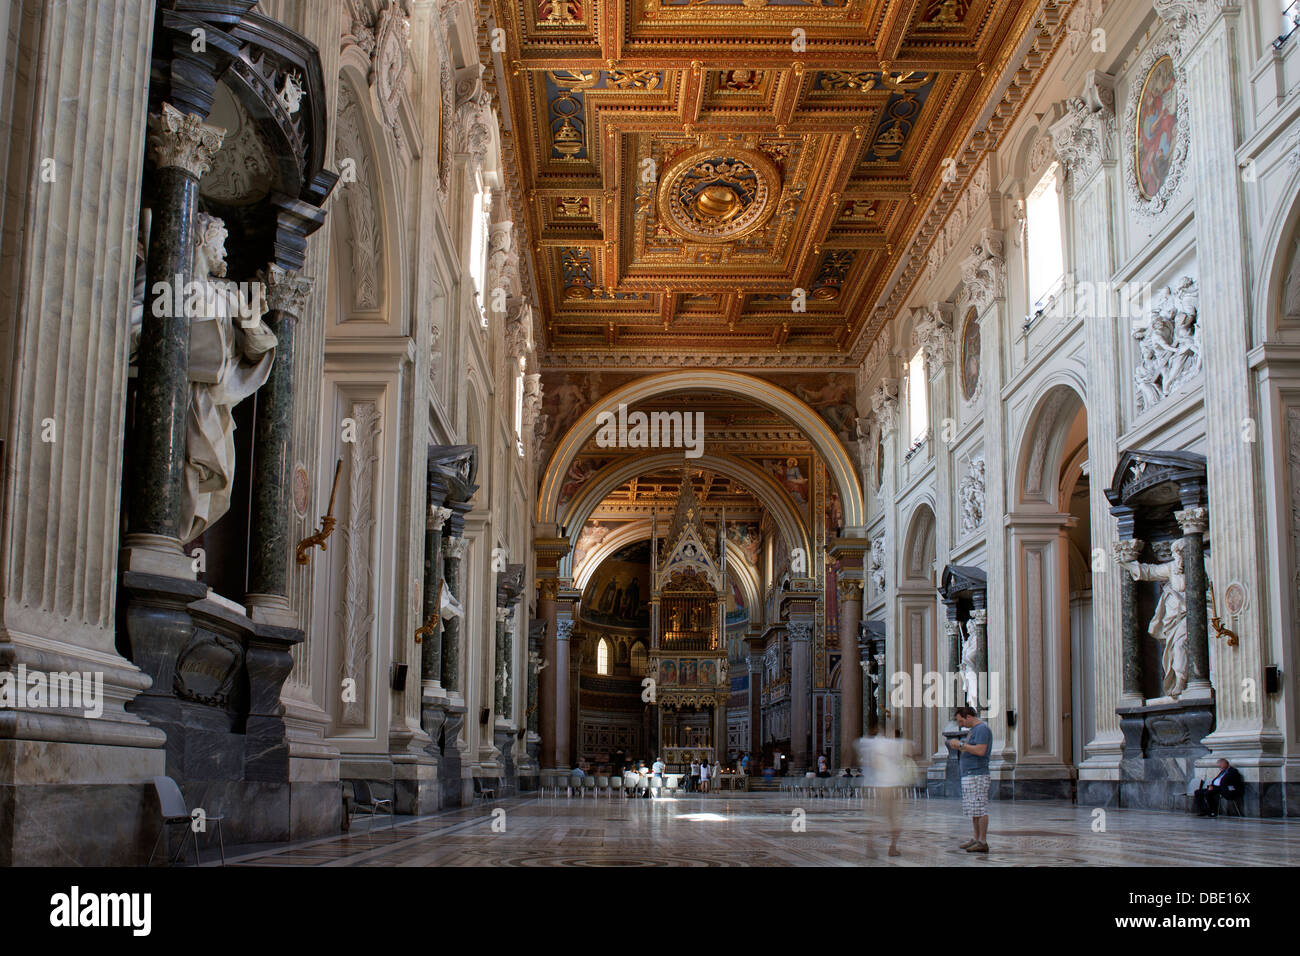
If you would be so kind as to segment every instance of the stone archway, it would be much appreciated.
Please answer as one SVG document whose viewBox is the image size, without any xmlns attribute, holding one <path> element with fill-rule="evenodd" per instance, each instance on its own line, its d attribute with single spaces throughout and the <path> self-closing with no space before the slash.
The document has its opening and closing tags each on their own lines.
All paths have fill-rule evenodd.
<svg viewBox="0 0 1300 956">
<path fill-rule="evenodd" d="M 560 439 L 548 463 L 537 501 L 536 518 L 540 524 L 559 524 L 561 514 L 560 491 L 564 476 L 582 448 L 597 431 L 602 414 L 616 413 L 620 404 L 627 406 L 655 397 L 685 391 L 712 391 L 748 399 L 780 415 L 801 430 L 823 459 L 843 508 L 845 529 L 860 528 L 865 524 L 862 492 L 850 455 L 827 423 L 807 404 L 778 386 L 754 376 L 724 370 L 683 370 L 647 376 L 614 390 L 587 409 Z"/>
<path fill-rule="evenodd" d="M 1015 797 L 1070 798 L 1078 761 L 1076 723 L 1080 730 L 1090 721 L 1076 714 L 1076 708 L 1091 706 L 1084 687 L 1075 680 L 1076 661 L 1081 665 L 1091 660 L 1090 573 L 1084 582 L 1074 553 L 1085 548 L 1090 569 L 1091 549 L 1088 533 L 1089 503 L 1076 501 L 1076 491 L 1087 487 L 1082 468 L 1087 458 L 1087 414 L 1082 396 L 1073 385 L 1062 382 L 1046 387 L 1035 403 L 1020 441 L 1009 519 L 1010 577 L 1012 581 L 1010 643 L 1006 659 L 1012 672 L 1003 683 L 1009 687 L 1007 707 L 1017 713 L 1017 725 L 1008 731 L 1016 753 L 1012 787 Z M 1071 607 L 1072 595 L 1081 602 L 1086 590 L 1090 610 Z"/>
</svg>

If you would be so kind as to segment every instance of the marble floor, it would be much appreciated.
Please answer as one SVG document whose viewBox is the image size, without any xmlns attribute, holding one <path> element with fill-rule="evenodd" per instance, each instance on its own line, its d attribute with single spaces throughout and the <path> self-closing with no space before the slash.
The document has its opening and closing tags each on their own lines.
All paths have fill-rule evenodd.
<svg viewBox="0 0 1300 956">
<path fill-rule="evenodd" d="M 991 803 L 989 854 L 968 854 L 957 847 L 971 832 L 957 800 L 904 800 L 900 857 L 888 857 L 883 807 L 875 801 L 794 798 L 773 793 L 740 793 L 658 799 L 537 797 L 523 796 L 419 818 L 398 818 L 393 828 L 382 816 L 372 833 L 363 817 L 350 833 L 284 846 L 228 853 L 229 865 L 276 866 L 874 866 L 1167 866 L 1294 865 L 1300 862 L 1300 820 L 1201 819 L 1189 814 L 1109 809 L 1101 819 L 1094 809 L 1053 801 Z"/>
</svg>

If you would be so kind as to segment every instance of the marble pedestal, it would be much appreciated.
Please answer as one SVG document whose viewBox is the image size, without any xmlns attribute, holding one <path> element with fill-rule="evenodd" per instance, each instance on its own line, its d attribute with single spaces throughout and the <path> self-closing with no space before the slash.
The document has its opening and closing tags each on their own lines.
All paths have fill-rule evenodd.
<svg viewBox="0 0 1300 956">
<path fill-rule="evenodd" d="M 1215 723 L 1215 709 L 1213 699 L 1164 702 L 1117 708 L 1123 741 L 1118 788 L 1119 807 L 1168 810 L 1180 803 L 1189 782 L 1197 773 L 1195 766 L 1198 759 L 1210 753 L 1201 740 L 1213 730 Z M 1258 813 L 1258 796 L 1248 784 L 1245 810 L 1249 814 L 1252 797 Z M 1087 803 L 1105 795 L 1095 786 L 1089 786 Z"/>
<path fill-rule="evenodd" d="M 448 808 L 466 805 L 472 801 L 472 779 L 462 776 L 467 767 L 459 743 L 465 720 L 466 706 L 456 697 L 443 697 L 436 699 L 424 699 L 421 709 L 421 727 L 430 737 L 430 752 L 436 759 L 436 781 L 439 808 Z"/>
</svg>

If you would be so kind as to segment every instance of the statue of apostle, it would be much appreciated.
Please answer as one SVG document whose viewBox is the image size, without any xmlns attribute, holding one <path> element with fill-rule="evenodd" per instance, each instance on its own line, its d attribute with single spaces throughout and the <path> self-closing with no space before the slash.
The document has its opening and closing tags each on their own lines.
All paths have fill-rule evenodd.
<svg viewBox="0 0 1300 956">
<path fill-rule="evenodd" d="M 185 479 L 180 527 L 182 542 L 191 541 L 226 513 L 229 507 L 235 468 L 234 422 L 231 410 L 265 383 L 271 371 L 277 339 L 262 320 L 266 310 L 265 287 L 259 282 L 237 284 L 226 279 L 226 228 L 222 219 L 199 213 L 194 275 L 202 294 L 191 314 L 190 370 L 191 391 L 187 417 Z"/>
<path fill-rule="evenodd" d="M 1184 570 L 1184 544 L 1180 538 L 1172 543 L 1172 559 L 1164 564 L 1145 564 L 1133 561 L 1124 565 L 1135 580 L 1160 581 L 1164 583 L 1148 631 L 1154 637 L 1164 641 L 1162 660 L 1164 694 L 1172 698 L 1178 698 L 1188 683 L 1188 648 L 1186 582 Z"/>
</svg>

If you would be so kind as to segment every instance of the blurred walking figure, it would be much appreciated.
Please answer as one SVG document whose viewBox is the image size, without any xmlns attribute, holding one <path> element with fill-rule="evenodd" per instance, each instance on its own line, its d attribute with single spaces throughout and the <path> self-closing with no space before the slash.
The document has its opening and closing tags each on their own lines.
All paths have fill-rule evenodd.
<svg viewBox="0 0 1300 956">
<path fill-rule="evenodd" d="M 889 856 L 899 856 L 900 852 L 897 845 L 902 826 L 902 810 L 901 801 L 904 787 L 913 783 L 914 765 L 908 752 L 909 742 L 900 739 L 877 736 L 858 738 L 855 746 L 867 787 L 872 787 L 881 798 L 890 834 Z"/>
</svg>

